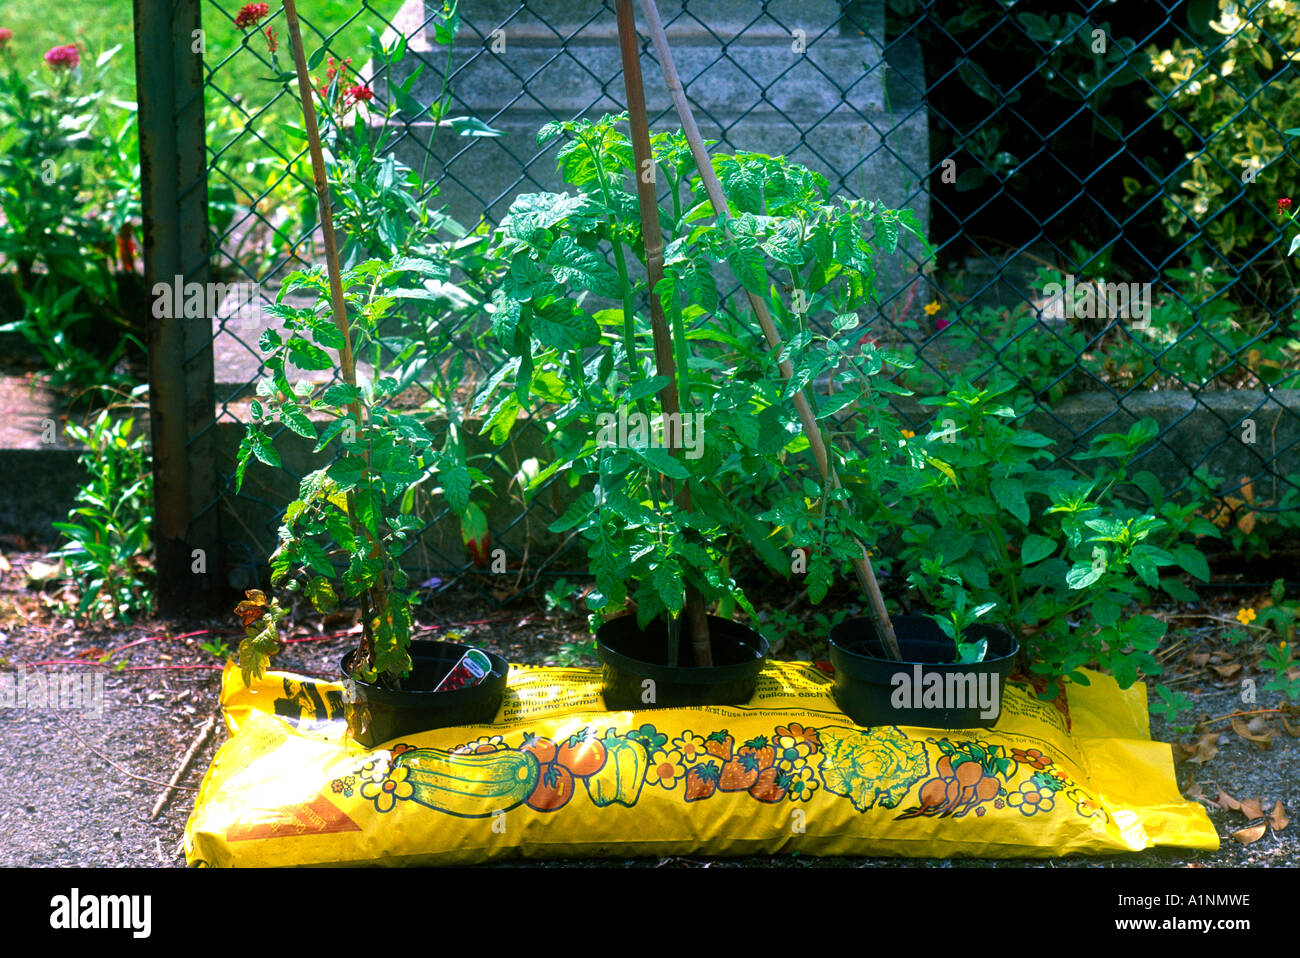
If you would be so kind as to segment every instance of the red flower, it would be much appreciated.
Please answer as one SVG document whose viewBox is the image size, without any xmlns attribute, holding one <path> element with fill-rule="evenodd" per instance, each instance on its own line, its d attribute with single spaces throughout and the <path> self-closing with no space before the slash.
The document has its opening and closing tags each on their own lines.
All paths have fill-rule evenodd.
<svg viewBox="0 0 1300 958">
<path fill-rule="evenodd" d="M 243 6 L 236 16 L 234 23 L 237 28 L 242 28 L 255 25 L 269 13 L 268 3 L 251 3 Z"/>
<path fill-rule="evenodd" d="M 71 45 L 56 46 L 45 53 L 44 58 L 47 64 L 54 70 L 75 69 L 80 65 L 80 55 L 76 45 Z"/>
<path fill-rule="evenodd" d="M 1279 213 L 1284 213 L 1292 206 L 1292 199 L 1285 197 L 1277 199 L 1277 209 Z"/>
<path fill-rule="evenodd" d="M 0 27 L 0 49 L 3 49 L 8 42 L 13 38 L 13 32 L 8 28 Z"/>
<path fill-rule="evenodd" d="M 948 319 L 940 319 L 936 320 L 936 331 L 941 332 L 952 324 Z"/>
<path fill-rule="evenodd" d="M 274 53 L 278 50 L 278 43 L 275 37 L 273 27 L 268 27 L 264 30 L 268 43 L 268 48 L 269 52 Z"/>
<path fill-rule="evenodd" d="M 374 94 L 369 88 L 362 85 L 356 85 L 347 89 L 347 92 L 355 102 L 369 101 L 373 99 Z"/>
<path fill-rule="evenodd" d="M 327 80 L 331 80 L 341 71 L 346 75 L 351 63 L 351 58 L 346 58 L 341 65 L 337 64 L 335 58 L 329 57 L 327 61 L 328 65 L 326 73 Z"/>
</svg>

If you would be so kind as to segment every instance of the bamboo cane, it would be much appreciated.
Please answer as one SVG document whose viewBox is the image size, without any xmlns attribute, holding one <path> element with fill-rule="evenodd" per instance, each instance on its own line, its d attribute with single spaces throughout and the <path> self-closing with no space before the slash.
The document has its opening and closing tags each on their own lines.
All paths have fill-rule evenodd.
<svg viewBox="0 0 1300 958">
<path fill-rule="evenodd" d="M 641 0 L 641 5 L 666 84 L 715 213 L 724 213 L 728 208 L 723 192 L 676 70 L 665 32 L 654 0 Z M 864 545 L 854 536 L 854 541 L 860 554 L 852 561 L 860 585 L 867 598 L 872 617 L 887 654 L 896 661 L 902 659 L 893 627 Z M 831 490 L 842 488 L 814 414 L 802 390 L 794 392 L 794 402 L 803 430 L 824 480 Z M 775 356 L 780 354 L 782 340 L 761 297 L 746 289 L 746 294 L 770 349 Z M 778 363 L 782 378 L 788 382 L 793 372 L 791 363 L 786 360 Z M 838 500 L 844 508 L 849 508 L 846 501 Z"/>
<path fill-rule="evenodd" d="M 676 384 L 676 366 L 671 338 L 660 297 L 653 291 L 663 276 L 663 247 L 647 116 L 639 57 L 639 46 L 632 0 L 617 0 L 616 7 L 619 39 L 635 162 L 635 176 L 648 276 L 650 313 L 657 373 L 670 380 L 661 393 L 666 436 L 671 453 L 680 456 L 680 399 Z M 691 634 L 695 665 L 705 667 L 713 665 L 708 623 L 703 597 L 693 585 L 687 582 L 685 593 L 685 615 Z M 684 481 L 677 490 L 676 501 L 679 507 L 689 510 L 691 503 L 688 485 Z M 669 666 L 676 666 L 678 657 L 678 637 L 670 627 Z"/>
<path fill-rule="evenodd" d="M 287 26 L 296 72 L 317 197 L 329 283 L 333 319 L 343 339 L 339 352 L 340 368 L 345 384 L 356 388 L 356 369 L 332 219 L 332 211 L 326 171 L 313 97 L 315 91 L 310 79 L 294 0 L 283 0 Z M 387 612 L 387 602 L 382 584 L 367 588 L 361 597 L 363 618 L 363 658 L 369 666 L 374 667 L 374 648 L 373 617 Z M 378 549 L 378 544 L 365 526 L 357 521 L 353 494 L 350 490 L 346 495 L 350 523 L 354 533 L 363 533 L 372 547 L 372 556 Z M 360 402 L 354 399 L 347 407 L 360 431 L 366 423 Z"/>
</svg>

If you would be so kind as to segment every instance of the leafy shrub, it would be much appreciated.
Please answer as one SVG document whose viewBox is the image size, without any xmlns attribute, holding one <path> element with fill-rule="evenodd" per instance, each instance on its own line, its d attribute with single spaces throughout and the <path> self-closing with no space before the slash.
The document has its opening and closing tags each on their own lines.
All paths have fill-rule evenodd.
<svg viewBox="0 0 1300 958">
<path fill-rule="evenodd" d="M 1248 4 L 1219 0 L 1219 16 L 1208 23 L 1211 32 L 1196 44 L 1174 39 L 1168 48 L 1147 47 L 1146 74 L 1159 93 L 1146 101 L 1160 112 L 1160 122 L 1186 150 L 1186 162 L 1165 177 L 1159 194 L 1164 211 L 1163 224 L 1170 238 L 1202 231 L 1217 258 L 1229 263 L 1248 263 L 1279 236 L 1271 215 L 1276 198 L 1287 195 L 1298 170 L 1280 131 L 1300 126 L 1300 82 L 1291 65 L 1293 52 L 1300 44 L 1300 3 L 1286 2 Z M 1147 194 L 1139 180 L 1126 181 L 1126 192 L 1133 197 Z"/>
<path fill-rule="evenodd" d="M 894 575 L 907 577 L 932 607 L 952 607 L 950 582 L 966 593 L 966 608 L 996 603 L 986 618 L 1018 634 L 1033 672 L 1052 678 L 1086 681 L 1077 669 L 1095 663 L 1110 671 L 1125 688 L 1142 674 L 1159 675 L 1160 665 L 1152 655 L 1167 627 L 1153 616 L 1126 614 L 1130 604 L 1149 605 L 1158 589 L 1181 601 L 1195 600 L 1195 594 L 1170 572 L 1172 566 L 1208 582 L 1209 567 L 1190 539 L 1197 535 L 1218 536 L 1218 529 L 1197 514 L 1202 502 L 1175 503 L 1167 500 L 1154 474 L 1130 471 L 1130 464 L 1156 435 L 1156 423 L 1144 419 L 1126 433 L 1097 436 L 1087 451 L 1072 455 L 1067 468 L 1045 468 L 1053 459 L 1052 440 L 1015 424 L 1027 408 L 1027 398 L 1012 396 L 1011 383 L 1002 380 L 983 388 L 960 384 L 945 395 L 921 400 L 939 410 L 927 434 L 908 440 L 944 466 L 893 505 L 892 524 L 900 529 Z M 1079 463 L 1092 460 L 1099 463 L 1089 476 Z"/>
<path fill-rule="evenodd" d="M 118 418 L 107 408 L 97 413 L 86 426 L 68 423 L 66 437 L 87 447 L 77 460 L 90 476 L 75 496 L 78 504 L 70 513 L 67 521 L 52 524 L 69 542 L 52 555 L 64 559 L 82 597 L 76 613 L 80 617 L 128 622 L 134 614 L 154 610 L 151 566 L 147 557 L 151 547 L 149 536 L 153 517 L 153 478 L 147 436 L 135 429 L 134 417 Z"/>
</svg>

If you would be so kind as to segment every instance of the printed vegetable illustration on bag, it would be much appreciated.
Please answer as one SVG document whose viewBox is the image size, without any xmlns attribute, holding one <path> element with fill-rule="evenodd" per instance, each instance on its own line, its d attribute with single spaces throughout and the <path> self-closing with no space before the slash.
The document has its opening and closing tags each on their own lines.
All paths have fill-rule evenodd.
<svg viewBox="0 0 1300 958">
<path fill-rule="evenodd" d="M 914 803 L 895 818 L 984 816 L 990 809 L 1029 816 L 1053 813 L 1061 796 L 1081 817 L 1106 816 L 1098 801 L 1039 749 L 1008 748 L 979 741 L 911 738 L 899 728 L 808 727 L 794 722 L 737 745 L 726 728 L 702 735 L 688 729 L 672 739 L 648 723 L 621 734 L 609 727 L 602 738 L 586 727 L 559 742 L 527 732 L 513 748 L 500 736 L 485 737 L 447 751 L 398 745 L 387 762 L 381 752 L 372 753 L 357 772 L 364 780 L 361 793 L 382 814 L 404 801 L 462 818 L 485 818 L 525 806 L 537 812 L 554 813 L 568 806 L 583 785 L 594 808 L 634 807 L 649 787 L 680 795 L 684 803 L 696 803 L 729 793 L 743 793 L 764 804 L 809 802 L 819 790 L 847 799 L 858 812 L 900 808 L 910 796 Z M 331 782 L 333 793 L 351 797 L 352 787 L 345 776 Z M 938 752 L 932 772 L 930 745 Z"/>
</svg>

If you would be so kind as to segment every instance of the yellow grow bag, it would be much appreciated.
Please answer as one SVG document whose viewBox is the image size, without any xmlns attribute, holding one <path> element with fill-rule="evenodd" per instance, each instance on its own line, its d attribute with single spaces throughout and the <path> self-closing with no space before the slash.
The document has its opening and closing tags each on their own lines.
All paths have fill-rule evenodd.
<svg viewBox="0 0 1300 958">
<path fill-rule="evenodd" d="M 996 728 L 966 732 L 904 727 L 857 728 L 833 703 L 830 677 L 811 664 L 769 662 L 749 706 L 604 712 L 597 669 L 513 667 L 505 700 L 494 724 L 424 732 L 370 751 L 346 739 L 341 685 L 275 671 L 247 688 L 233 665 L 223 675 L 222 702 L 230 735 L 206 774 L 184 836 L 187 860 L 192 865 L 465 864 L 513 857 L 534 858 L 773 854 L 938 857 L 1033 857 L 1132 851 L 1158 846 L 1216 850 L 1218 835 L 1201 807 L 1178 794 L 1169 745 L 1150 741 L 1144 686 L 1121 691 L 1110 677 L 1097 674 L 1053 703 L 1041 701 L 1028 686 L 1009 684 Z"/>
</svg>

